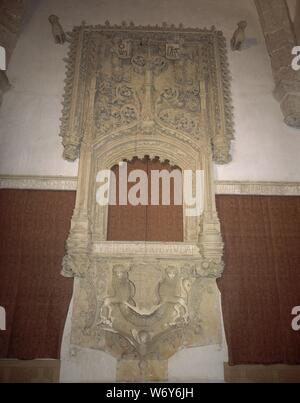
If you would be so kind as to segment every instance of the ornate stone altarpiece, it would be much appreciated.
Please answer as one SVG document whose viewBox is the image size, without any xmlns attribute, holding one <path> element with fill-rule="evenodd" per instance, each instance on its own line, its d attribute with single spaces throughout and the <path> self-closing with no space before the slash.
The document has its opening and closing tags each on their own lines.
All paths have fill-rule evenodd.
<svg viewBox="0 0 300 403">
<path fill-rule="evenodd" d="M 63 275 L 76 277 L 74 296 L 71 343 L 76 346 L 104 350 L 118 359 L 117 380 L 167 380 L 167 360 L 180 349 L 221 343 L 221 325 L 218 292 L 216 282 L 223 272 L 223 245 L 215 203 L 212 163 L 224 164 L 230 161 L 230 144 L 233 137 L 232 112 L 225 37 L 213 27 L 209 30 L 178 28 L 173 26 L 137 27 L 133 25 L 110 26 L 108 22 L 105 26 L 77 26 L 70 35 L 71 39 L 61 133 L 63 140 L 65 158 L 72 161 L 80 155 L 79 176 L 76 204 L 67 245 L 67 253 L 63 262 Z M 110 242 L 106 241 L 108 208 L 99 206 L 96 202 L 97 183 L 96 177 L 99 170 L 108 169 L 121 161 L 144 156 L 166 160 L 184 170 L 205 170 L 205 192 L 204 211 L 201 217 L 184 217 L 184 243 Z"/>
</svg>

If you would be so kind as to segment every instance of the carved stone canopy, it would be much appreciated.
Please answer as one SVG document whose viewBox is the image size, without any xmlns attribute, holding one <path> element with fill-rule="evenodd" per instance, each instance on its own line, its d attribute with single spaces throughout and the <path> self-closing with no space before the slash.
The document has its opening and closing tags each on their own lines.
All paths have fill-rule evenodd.
<svg viewBox="0 0 300 403">
<path fill-rule="evenodd" d="M 93 139 L 113 138 L 125 132 L 144 134 L 165 133 L 190 144 L 198 149 L 211 147 L 214 161 L 221 164 L 230 162 L 230 142 L 233 138 L 233 128 L 229 73 L 226 52 L 226 41 L 222 34 L 213 27 L 209 30 L 157 27 L 107 26 L 87 26 L 75 27 L 70 35 L 71 39 L 70 53 L 67 63 L 67 74 L 61 132 L 64 148 L 64 157 L 69 160 L 75 160 L 78 156 L 82 140 L 87 137 L 85 131 L 93 129 Z M 86 121 L 93 122 L 93 128 L 87 128 Z M 89 91 L 91 106 L 86 104 Z"/>
<path fill-rule="evenodd" d="M 223 269 L 223 245 L 215 203 L 212 162 L 225 163 L 230 161 L 230 143 L 233 136 L 229 81 L 225 39 L 220 31 L 166 27 L 107 26 L 83 26 L 74 28 L 69 56 L 61 134 L 63 141 L 65 159 L 74 160 L 80 155 L 79 176 L 76 204 L 63 265 L 63 275 L 78 277 L 75 285 L 71 343 L 77 346 L 103 350 L 118 358 L 118 380 L 167 380 L 167 360 L 181 348 L 221 343 L 221 326 L 216 278 L 221 276 Z M 107 242 L 108 207 L 96 204 L 97 174 L 100 170 L 107 170 L 122 161 L 146 156 L 153 158 L 158 157 L 183 170 L 204 170 L 205 193 L 204 198 L 204 211 L 200 217 L 184 217 L 184 243 L 147 242 Z"/>
</svg>

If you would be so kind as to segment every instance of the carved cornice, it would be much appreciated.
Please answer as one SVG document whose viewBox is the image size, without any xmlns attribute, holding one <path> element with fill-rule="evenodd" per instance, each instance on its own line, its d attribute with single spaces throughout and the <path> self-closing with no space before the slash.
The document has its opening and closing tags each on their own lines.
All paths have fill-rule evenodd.
<svg viewBox="0 0 300 403">
<path fill-rule="evenodd" d="M 171 243 L 149 242 L 100 242 L 95 244 L 93 250 L 95 253 L 100 254 L 104 256 L 120 256 L 124 255 L 141 256 L 160 256 L 167 257 L 165 256 L 180 257 L 184 257 L 188 256 L 193 257 L 200 257 L 199 250 L 196 244 L 190 243 Z"/>
<path fill-rule="evenodd" d="M 107 19 L 103 26 L 102 24 L 90 25 L 88 26 L 83 23 L 82 25 L 74 28 L 74 30 L 87 29 L 97 31 L 101 30 L 112 31 L 137 31 L 135 30 L 158 32 L 166 32 L 166 31 L 174 33 L 204 33 L 202 32 L 212 33 L 216 32 L 216 28 L 214 25 L 209 28 L 205 27 L 204 28 L 192 27 L 186 27 L 181 22 L 178 26 L 174 24 L 169 24 L 165 22 L 161 24 L 151 25 L 152 24 L 144 25 L 137 25 L 133 22 L 130 22 L 128 25 L 126 21 L 124 21 L 120 24 L 111 24 Z"/>
<path fill-rule="evenodd" d="M 216 193 L 222 195 L 259 195 L 282 196 L 300 196 L 300 182 L 279 182 L 235 181 L 215 181 Z M 77 177 L 53 176 L 26 176 L 0 175 L 0 189 L 41 190 L 73 191 L 77 190 Z"/>
</svg>

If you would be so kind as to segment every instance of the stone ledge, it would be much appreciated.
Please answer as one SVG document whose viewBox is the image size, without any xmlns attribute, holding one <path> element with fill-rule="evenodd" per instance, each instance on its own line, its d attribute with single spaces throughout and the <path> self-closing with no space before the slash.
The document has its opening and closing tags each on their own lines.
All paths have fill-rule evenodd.
<svg viewBox="0 0 300 403">
<path fill-rule="evenodd" d="M 59 383 L 60 365 L 60 360 L 31 360 L 27 361 L 21 360 L 10 360 L 0 359 L 0 383 Z"/>
</svg>

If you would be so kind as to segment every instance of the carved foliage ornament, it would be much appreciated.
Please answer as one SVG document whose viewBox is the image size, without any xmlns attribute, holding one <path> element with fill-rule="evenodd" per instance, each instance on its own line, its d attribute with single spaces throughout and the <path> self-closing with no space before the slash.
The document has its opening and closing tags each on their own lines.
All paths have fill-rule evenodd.
<svg viewBox="0 0 300 403">
<path fill-rule="evenodd" d="M 157 131 L 168 131 L 171 135 L 180 137 L 200 148 L 206 141 L 211 145 L 215 162 L 222 164 L 230 161 L 230 143 L 233 138 L 233 125 L 229 78 L 225 39 L 220 31 L 216 31 L 214 27 L 210 30 L 151 27 L 118 26 L 85 26 L 77 27 L 69 34 L 71 41 L 69 56 L 67 62 L 67 73 L 61 131 L 64 148 L 64 157 L 69 160 L 74 160 L 78 157 L 86 125 L 86 117 L 83 113 L 83 105 L 91 79 L 95 79 L 95 92 L 93 117 L 95 129 L 93 138 L 111 135 L 127 129 L 133 129 L 151 134 Z"/>
</svg>

